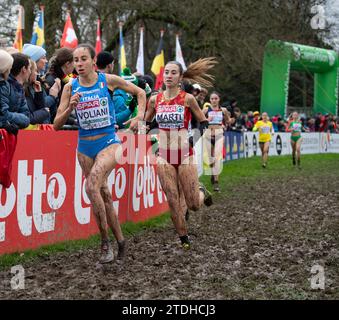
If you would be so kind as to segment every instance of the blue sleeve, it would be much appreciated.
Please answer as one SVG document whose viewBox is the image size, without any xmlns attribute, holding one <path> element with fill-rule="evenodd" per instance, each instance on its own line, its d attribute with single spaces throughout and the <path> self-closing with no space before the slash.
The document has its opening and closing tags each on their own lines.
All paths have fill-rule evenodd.
<svg viewBox="0 0 339 320">
<path fill-rule="evenodd" d="M 27 102 L 30 110 L 30 123 L 33 124 L 40 124 L 45 123 L 46 120 L 49 120 L 50 116 L 50 113 L 45 109 L 43 96 L 43 92 L 36 92 L 35 91 L 33 100 L 28 100 L 31 98 L 27 98 Z M 34 107 L 29 105 L 31 104 L 30 103 L 34 104 Z"/>
<path fill-rule="evenodd" d="M 9 100 L 10 91 L 9 86 L 3 87 L 5 86 L 2 86 L 1 90 L 1 94 L 0 102 L 1 100 L 0 113 L 0 123 L 2 127 L 6 121 L 8 121 L 17 125 L 20 129 L 22 128 L 26 128 L 29 124 L 29 110 L 27 104 L 26 99 L 21 99 L 21 103 L 18 107 L 18 112 L 12 112 L 10 111 Z"/>
<path fill-rule="evenodd" d="M 119 113 L 116 113 L 116 123 L 119 127 L 119 129 L 124 128 L 124 127 L 123 123 L 127 121 L 129 118 L 131 114 L 131 111 L 127 108 L 126 110 Z"/>
<path fill-rule="evenodd" d="M 124 92 L 119 90 L 114 91 L 113 99 L 115 110 L 116 118 L 116 122 L 120 129 L 124 127 L 123 123 L 128 120 L 132 112 L 129 109 L 125 104 L 126 99 L 123 97 L 127 97 L 126 93 L 124 96 Z"/>
<path fill-rule="evenodd" d="M 47 94 L 45 90 L 43 88 L 44 105 L 46 107 L 50 109 L 50 113 L 53 114 L 55 114 L 57 109 L 58 103 L 58 99 L 53 96 Z"/>
</svg>

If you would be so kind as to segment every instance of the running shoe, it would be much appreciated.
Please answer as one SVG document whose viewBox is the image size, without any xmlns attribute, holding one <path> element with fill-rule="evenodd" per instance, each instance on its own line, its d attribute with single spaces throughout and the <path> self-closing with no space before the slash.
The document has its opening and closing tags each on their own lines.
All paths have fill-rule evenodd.
<svg viewBox="0 0 339 320">
<path fill-rule="evenodd" d="M 121 240 L 123 241 L 118 241 L 118 249 L 117 260 L 123 260 L 125 258 L 127 249 L 127 245 L 126 240 Z"/>
<path fill-rule="evenodd" d="M 215 182 L 213 186 L 213 190 L 216 192 L 220 192 L 220 188 L 218 182 Z"/>
<path fill-rule="evenodd" d="M 185 250 L 189 250 L 191 248 L 191 244 L 186 242 L 182 244 L 182 248 Z"/>
<path fill-rule="evenodd" d="M 263 163 L 262 166 L 264 168 L 266 168 L 266 163 Z"/>
<path fill-rule="evenodd" d="M 99 260 L 100 263 L 103 264 L 112 262 L 114 259 L 113 249 L 111 243 L 110 244 L 109 240 L 103 240 L 101 246 L 101 256 Z"/>
<path fill-rule="evenodd" d="M 189 250 L 191 247 L 191 242 L 189 237 L 187 235 L 187 237 L 182 243 L 182 245 L 181 243 L 183 249 L 185 250 Z"/>
<path fill-rule="evenodd" d="M 207 206 L 211 206 L 213 204 L 212 195 L 200 181 L 199 183 L 199 190 L 201 190 L 204 194 L 204 204 Z"/>
<path fill-rule="evenodd" d="M 293 165 L 295 166 L 296 165 L 296 161 L 294 157 L 292 160 Z"/>
</svg>

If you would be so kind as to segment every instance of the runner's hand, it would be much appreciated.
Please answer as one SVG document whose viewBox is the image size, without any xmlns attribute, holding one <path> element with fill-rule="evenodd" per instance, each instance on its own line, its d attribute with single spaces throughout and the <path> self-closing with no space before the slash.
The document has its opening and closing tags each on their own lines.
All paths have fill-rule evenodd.
<svg viewBox="0 0 339 320">
<path fill-rule="evenodd" d="M 80 100 L 81 94 L 77 92 L 77 93 L 74 94 L 70 99 L 69 107 L 71 110 L 75 110 L 74 109 L 78 104 Z"/>
<path fill-rule="evenodd" d="M 135 133 L 137 133 L 139 128 L 139 122 L 141 122 L 141 119 L 139 117 L 136 117 L 132 118 L 123 123 L 125 126 L 128 125 L 129 125 L 129 129 Z"/>
</svg>

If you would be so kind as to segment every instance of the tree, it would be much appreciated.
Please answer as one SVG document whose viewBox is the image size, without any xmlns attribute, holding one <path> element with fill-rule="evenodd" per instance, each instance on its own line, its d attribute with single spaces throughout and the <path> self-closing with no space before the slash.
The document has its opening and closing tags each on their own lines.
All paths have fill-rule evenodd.
<svg viewBox="0 0 339 320">
<path fill-rule="evenodd" d="M 257 2 L 250 0 L 215 0 L 211 1 L 187 0 L 183 1 L 145 0 L 141 2 L 132 0 L 19 0 L 26 10 L 26 19 L 24 37 L 26 42 L 30 40 L 35 10 L 40 2 L 45 5 L 45 34 L 47 50 L 50 56 L 59 44 L 64 25 L 66 10 L 70 9 L 74 27 L 80 42 L 95 43 L 97 17 L 101 18 L 102 38 L 104 48 L 118 56 L 119 39 L 118 20 L 124 21 L 123 31 L 128 64 L 134 70 L 138 45 L 138 26 L 145 25 L 145 66 L 150 68 L 159 41 L 160 29 L 165 29 L 165 60 L 173 60 L 175 53 L 175 33 L 180 32 L 182 49 L 187 64 L 201 57 L 216 56 L 220 64 L 215 70 L 215 88 L 223 94 L 225 98 L 237 98 L 243 108 L 258 108 L 260 95 L 262 63 L 265 45 L 269 39 L 274 39 L 316 46 L 324 46 L 318 30 L 311 29 L 311 7 L 315 4 L 314 0 L 297 1 L 293 0 L 264 0 Z M 291 95 L 300 94 L 300 85 L 293 86 L 292 78 Z M 326 29 L 321 34 L 326 34 Z M 317 0 L 317 4 L 323 3 Z"/>
</svg>

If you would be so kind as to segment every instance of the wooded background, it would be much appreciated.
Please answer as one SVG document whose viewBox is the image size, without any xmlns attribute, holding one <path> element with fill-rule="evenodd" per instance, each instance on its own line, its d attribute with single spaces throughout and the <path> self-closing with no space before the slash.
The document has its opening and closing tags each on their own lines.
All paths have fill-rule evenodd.
<svg viewBox="0 0 339 320">
<path fill-rule="evenodd" d="M 65 21 L 67 8 L 71 10 L 71 17 L 79 42 L 88 42 L 95 45 L 96 33 L 96 21 L 100 16 L 103 47 L 118 57 L 119 38 L 118 21 L 122 20 L 124 24 L 123 31 L 128 65 L 135 71 L 139 40 L 139 26 L 145 26 L 145 37 L 144 48 L 146 72 L 151 74 L 150 69 L 159 41 L 160 29 L 164 29 L 165 61 L 173 60 L 175 56 L 175 34 L 179 33 L 184 58 L 186 65 L 200 57 L 215 56 L 220 62 L 213 72 L 216 78 L 215 89 L 222 93 L 224 99 L 236 98 L 243 110 L 254 110 L 259 108 L 262 64 L 265 44 L 271 39 L 281 40 L 314 46 L 325 47 L 321 37 L 326 31 L 312 30 L 311 25 L 312 14 L 311 8 L 315 3 L 320 4 L 324 1 L 304 0 L 263 0 L 259 1 L 247 0 L 214 0 L 210 1 L 192 0 L 145 0 L 141 1 L 129 0 L 76 0 L 19 0 L 25 9 L 24 43 L 31 40 L 33 24 L 39 5 L 45 5 L 45 38 L 47 51 L 50 56 L 59 45 Z M 306 74 L 292 73 L 291 78 L 289 105 L 311 105 L 313 100 L 313 91 L 312 76 Z M 13 25 L 13 0 L 0 0 L 2 7 L 0 15 L 1 21 L 8 21 L 8 25 Z M 15 29 L 5 28 L 6 24 L 1 23 L 0 36 L 14 39 Z"/>
</svg>

